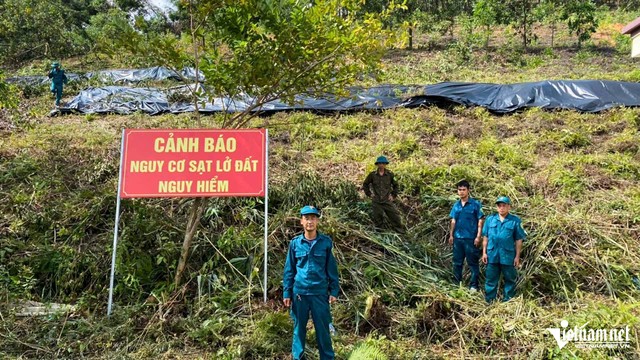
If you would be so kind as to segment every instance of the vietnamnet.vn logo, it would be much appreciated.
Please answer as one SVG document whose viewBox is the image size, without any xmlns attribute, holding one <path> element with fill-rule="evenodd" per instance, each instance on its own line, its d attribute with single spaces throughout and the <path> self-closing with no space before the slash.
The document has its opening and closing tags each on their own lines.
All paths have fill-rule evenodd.
<svg viewBox="0 0 640 360">
<path fill-rule="evenodd" d="M 546 328 L 552 334 L 560 349 L 564 348 L 568 343 L 573 342 L 577 348 L 630 348 L 630 343 L 629 325 L 623 328 L 599 329 L 587 329 L 585 324 L 580 327 L 567 328 L 569 324 L 567 320 L 561 320 L 561 328 Z"/>
</svg>

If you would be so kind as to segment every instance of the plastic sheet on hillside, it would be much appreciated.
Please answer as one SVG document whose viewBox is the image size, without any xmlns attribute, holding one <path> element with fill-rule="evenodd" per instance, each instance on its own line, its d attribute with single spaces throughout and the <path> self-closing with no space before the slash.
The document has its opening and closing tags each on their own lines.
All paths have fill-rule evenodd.
<svg viewBox="0 0 640 360">
<path fill-rule="evenodd" d="M 342 112 L 368 110 L 381 110 L 402 107 L 412 108 L 431 105 L 444 106 L 460 105 L 484 107 L 495 113 L 507 113 L 530 107 L 538 107 L 546 109 L 572 109 L 584 112 L 598 112 L 617 106 L 640 106 L 640 83 L 586 80 L 579 81 L 548 81 L 505 85 L 449 82 L 417 87 L 387 85 L 370 88 L 350 88 L 350 95 L 345 97 L 300 95 L 295 97 L 295 104 L 288 104 L 280 100 L 274 100 L 252 110 L 263 113 L 300 110 L 319 112 Z M 85 89 L 63 108 L 59 109 L 63 113 L 71 112 L 90 113 L 111 113 L 128 114 L 139 111 L 151 114 L 193 112 L 196 108 L 190 101 L 189 85 L 168 89 L 119 87 L 115 86 Z M 226 112 L 241 112 L 253 107 L 256 101 L 254 97 L 244 94 L 234 98 L 221 97 L 203 98 L 199 102 L 199 110 L 204 113 Z"/>
<path fill-rule="evenodd" d="M 155 88 L 138 88 L 111 86 L 86 89 L 59 110 L 64 113 L 70 112 L 89 113 L 109 113 L 128 114 L 141 111 L 153 115 L 163 113 L 182 113 L 195 111 L 195 105 L 190 101 L 192 85 L 185 85 L 164 90 Z M 381 86 L 372 88 L 352 88 L 350 96 L 341 98 L 333 96 L 313 97 L 306 95 L 295 96 L 295 104 L 290 105 L 278 100 L 272 101 L 258 107 L 252 111 L 267 113 L 281 111 L 302 110 L 321 112 L 371 110 L 388 109 L 398 106 L 400 98 L 409 91 L 411 87 L 389 86 Z M 227 112 L 242 112 L 255 106 L 257 100 L 251 96 L 243 94 L 234 98 L 222 97 L 202 98 L 198 103 L 199 111 L 204 113 Z M 172 103 L 167 99 L 175 99 Z M 200 92 L 207 92 L 204 88 Z"/>
<path fill-rule="evenodd" d="M 138 69 L 124 69 L 102 70 L 84 74 L 66 73 L 69 81 L 76 81 L 92 79 L 105 84 L 134 83 L 144 81 L 155 81 L 170 80 L 181 81 L 184 79 L 191 81 L 195 81 L 195 69 L 191 68 L 184 68 L 179 73 L 165 67 L 157 67 Z M 47 76 L 20 76 L 7 78 L 7 82 L 16 84 L 33 86 L 35 85 L 46 84 L 50 81 Z M 205 79 L 204 75 L 200 72 L 200 82 Z"/>
<path fill-rule="evenodd" d="M 571 109 L 583 112 L 597 112 L 618 106 L 626 106 L 631 107 L 640 106 L 640 83 L 590 80 L 558 80 L 501 85 L 497 84 L 461 83 L 450 82 L 426 86 L 423 95 L 413 97 L 406 106 L 417 106 L 431 104 L 458 104 L 468 106 L 481 106 L 495 113 L 509 113 L 523 108 L 536 107 L 547 109 Z"/>
<path fill-rule="evenodd" d="M 105 113 L 128 114 L 139 111 L 153 115 L 167 112 L 169 107 L 169 103 L 164 92 L 158 90 L 153 88 L 138 88 L 111 86 L 85 89 L 69 103 L 65 107 L 60 109 L 63 112 L 67 109 L 76 111 L 87 114 L 92 113 Z"/>
<path fill-rule="evenodd" d="M 195 80 L 195 69 L 191 68 L 184 68 L 178 74 L 176 71 L 163 67 L 150 67 L 152 68 L 138 69 L 102 70 L 100 71 L 86 73 L 84 77 L 91 79 L 96 79 L 101 82 L 106 83 L 134 83 L 142 81 L 156 81 L 169 80 L 182 81 L 183 78 L 190 81 Z M 204 75 L 200 73 L 200 81 L 204 81 Z"/>
<path fill-rule="evenodd" d="M 46 76 L 28 76 L 10 77 L 5 80 L 9 83 L 25 86 L 25 85 L 30 86 L 46 85 L 50 84 L 50 79 Z M 84 77 L 78 74 L 72 73 L 65 73 L 69 82 L 78 81 Z"/>
</svg>

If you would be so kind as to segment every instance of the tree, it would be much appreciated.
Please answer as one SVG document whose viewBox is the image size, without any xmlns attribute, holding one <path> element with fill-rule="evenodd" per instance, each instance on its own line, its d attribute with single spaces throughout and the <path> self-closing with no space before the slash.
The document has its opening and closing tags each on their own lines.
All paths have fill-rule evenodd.
<svg viewBox="0 0 640 360">
<path fill-rule="evenodd" d="M 56 1 L 22 0 L 6 0 L 0 3 L 0 58 L 19 61 L 43 54 L 44 55 L 55 54 L 57 49 L 64 48 L 65 30 L 65 22 L 60 2 Z"/>
<path fill-rule="evenodd" d="M 88 47 L 89 43 L 84 30 L 91 17 L 104 11 L 110 7 L 105 0 L 84 1 L 76 0 L 60 1 L 62 0 L 2 0 L 0 4 L 0 60 L 18 62 L 40 57 L 59 58 L 84 52 Z"/>
<path fill-rule="evenodd" d="M 243 113 L 226 114 L 222 128 L 242 128 L 255 116 L 262 105 L 277 98 L 292 104 L 297 94 L 345 94 L 347 85 L 353 83 L 358 76 L 376 73 L 385 50 L 395 39 L 392 32 L 383 28 L 382 18 L 389 15 L 388 9 L 379 14 L 362 13 L 360 0 L 319 0 L 315 1 L 285 0 L 191 0 L 182 3 L 189 8 L 191 51 L 186 51 L 179 37 L 169 34 L 147 37 L 137 31 L 125 29 L 120 35 L 121 48 L 158 60 L 158 64 L 178 69 L 186 65 L 198 65 L 206 77 L 206 86 L 211 95 L 235 97 L 241 94 L 250 94 L 254 100 Z M 206 203 L 203 199 L 196 199 L 191 209 L 179 262 L 174 281 L 176 285 L 180 283 L 202 210 Z M 196 116 L 196 126 L 201 125 Z"/>
<path fill-rule="evenodd" d="M 116 40 L 125 29 L 129 32 L 134 30 L 131 26 L 126 12 L 116 8 L 112 8 L 105 12 L 94 16 L 90 19 L 90 23 L 86 30 L 88 36 L 92 41 L 93 46 L 92 50 L 96 52 L 108 55 L 112 57 L 117 57 L 122 55 L 118 48 L 121 41 Z"/>
<path fill-rule="evenodd" d="M 505 10 L 503 6 L 503 2 L 498 0 L 478 0 L 475 4 L 473 10 L 473 15 L 474 21 L 484 29 L 485 45 L 485 50 L 488 49 L 490 40 L 492 34 L 491 27 L 501 22 L 501 15 Z"/>
<path fill-rule="evenodd" d="M 512 24 L 515 26 L 517 33 L 522 37 L 522 45 L 526 52 L 526 50 L 533 37 L 533 24 L 536 20 L 533 13 L 534 6 L 540 1 L 536 0 L 504 0 L 503 2 L 505 11 L 503 15 L 504 17 L 504 23 Z"/>
<path fill-rule="evenodd" d="M 561 19 L 567 22 L 570 32 L 574 34 L 578 37 L 578 45 L 580 46 L 584 41 L 588 40 L 597 29 L 598 23 L 596 16 L 596 5 L 590 0 L 571 0 L 564 6 L 564 10 L 562 14 Z"/>
<path fill-rule="evenodd" d="M 563 7 L 564 1 L 556 0 L 543 0 L 535 9 L 535 18 L 542 22 L 550 25 L 551 31 L 551 43 L 550 45 L 553 49 L 554 45 L 558 22 L 561 20 L 561 16 L 563 12 Z"/>
</svg>

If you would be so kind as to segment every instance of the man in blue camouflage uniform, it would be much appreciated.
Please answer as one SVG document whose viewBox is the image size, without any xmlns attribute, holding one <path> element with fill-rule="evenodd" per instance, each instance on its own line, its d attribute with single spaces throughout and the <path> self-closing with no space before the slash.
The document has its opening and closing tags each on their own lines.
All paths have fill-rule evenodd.
<svg viewBox="0 0 640 360">
<path fill-rule="evenodd" d="M 500 275 L 504 277 L 503 301 L 507 301 L 515 295 L 517 276 L 516 268 L 520 266 L 520 256 L 523 242 L 526 236 L 520 218 L 509 213 L 511 208 L 511 200 L 505 196 L 501 196 L 496 200 L 496 204 L 498 213 L 490 216 L 485 221 L 482 232 L 483 238 L 483 248 L 482 263 L 487 264 L 485 284 L 485 300 L 490 303 L 496 299 Z"/>
<path fill-rule="evenodd" d="M 331 319 L 330 304 L 336 301 L 339 290 L 339 280 L 337 264 L 332 252 L 333 245 L 331 238 L 317 231 L 320 214 L 317 208 L 310 206 L 304 206 L 300 212 L 304 232 L 290 241 L 283 277 L 283 301 L 284 305 L 291 308 L 290 314 L 294 323 L 292 350 L 294 360 L 304 359 L 304 351 L 306 339 L 307 324 L 310 313 L 313 320 L 321 360 L 335 360 L 330 334 Z"/>
<path fill-rule="evenodd" d="M 449 215 L 451 219 L 449 244 L 453 246 L 453 270 L 456 284 L 462 283 L 463 267 L 465 259 L 471 271 L 470 290 L 475 293 L 479 287 L 479 264 L 482 228 L 484 219 L 481 203 L 477 200 L 470 197 L 470 185 L 468 181 L 462 180 L 456 184 L 459 200 L 453 206 Z"/>
<path fill-rule="evenodd" d="M 63 87 L 67 82 L 68 80 L 63 69 L 61 69 L 60 65 L 57 61 L 52 64 L 52 68 L 48 75 L 48 78 L 51 79 L 51 84 L 50 89 L 52 93 L 54 93 L 56 99 L 55 102 L 55 106 L 59 107 L 60 103 L 63 93 Z"/>
</svg>

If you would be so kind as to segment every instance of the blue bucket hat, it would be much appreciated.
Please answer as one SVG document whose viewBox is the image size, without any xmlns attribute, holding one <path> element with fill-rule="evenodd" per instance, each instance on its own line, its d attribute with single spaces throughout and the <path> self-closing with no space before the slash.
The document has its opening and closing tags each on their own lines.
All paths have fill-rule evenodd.
<svg viewBox="0 0 640 360">
<path fill-rule="evenodd" d="M 384 156 L 379 156 L 376 160 L 375 165 L 379 164 L 380 163 L 385 164 L 389 164 L 389 163 L 388 159 Z"/>
<path fill-rule="evenodd" d="M 308 215 L 313 214 L 319 217 L 320 215 L 320 214 L 319 210 L 315 207 L 310 205 L 305 205 L 300 211 L 300 215 Z"/>
<path fill-rule="evenodd" d="M 509 197 L 505 196 L 501 196 L 499 197 L 498 197 L 495 203 L 497 204 L 501 203 L 505 203 L 506 204 L 511 205 L 511 202 Z"/>
</svg>

